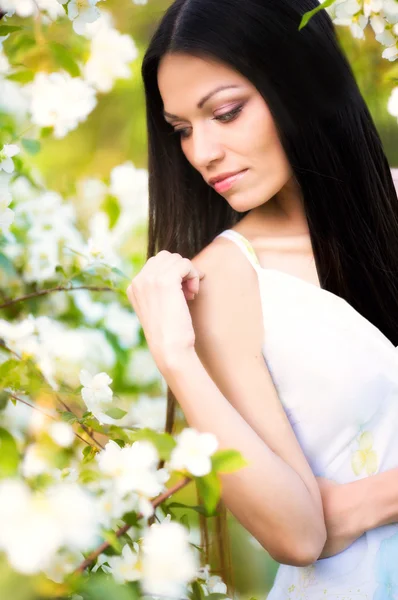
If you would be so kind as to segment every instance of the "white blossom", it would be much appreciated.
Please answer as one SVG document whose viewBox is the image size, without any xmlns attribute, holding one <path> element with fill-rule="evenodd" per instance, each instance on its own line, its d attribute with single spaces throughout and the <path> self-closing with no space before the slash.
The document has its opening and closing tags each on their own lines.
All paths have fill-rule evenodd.
<svg viewBox="0 0 398 600">
<path fill-rule="evenodd" d="M 161 432 L 165 429 L 167 406 L 167 401 L 165 396 L 151 397 L 145 394 L 140 394 L 137 401 L 132 402 L 129 407 L 127 414 L 117 422 L 121 426 L 133 426 L 139 428 L 149 428 Z"/>
<path fill-rule="evenodd" d="M 25 482 L 15 479 L 3 479 L 0 483 L 0 548 L 4 550 L 13 569 L 28 575 L 50 568 L 55 552 L 64 547 L 73 551 L 88 549 L 98 541 L 98 525 L 94 499 L 84 490 L 75 484 L 57 483 L 44 491 L 32 492 Z"/>
<path fill-rule="evenodd" d="M 97 104 L 95 91 L 89 84 L 79 77 L 73 77 L 65 72 L 54 72 L 49 74 L 44 72 L 37 72 L 33 81 L 25 85 L 24 89 L 30 100 L 31 121 L 41 127 L 53 127 L 55 138 L 62 138 L 70 131 L 76 128 L 79 123 L 84 121 Z"/>
<path fill-rule="evenodd" d="M 103 423 L 114 424 L 114 420 L 103 412 L 111 407 L 113 396 L 112 390 L 109 386 L 112 380 L 107 373 L 103 372 L 92 375 L 86 370 L 82 369 L 80 372 L 80 381 L 83 386 L 81 393 L 83 399 L 87 407 L 102 425 Z"/>
<path fill-rule="evenodd" d="M 65 15 L 64 11 L 57 0 L 0 0 L 0 8 L 10 16 L 15 13 L 21 17 L 28 17 L 37 15 L 41 11 L 45 11 L 53 20 L 60 16 Z"/>
<path fill-rule="evenodd" d="M 120 556 L 110 556 L 106 558 L 110 568 L 106 571 L 110 572 L 118 583 L 122 584 L 128 581 L 135 581 L 141 579 L 141 571 L 138 565 L 138 544 L 135 544 L 136 549 L 135 553 L 127 543 L 123 547 L 122 552 Z"/>
<path fill-rule="evenodd" d="M 100 471 L 105 475 L 112 478 L 115 492 L 122 495 L 131 492 L 135 492 L 148 498 L 151 498 L 159 494 L 164 488 L 164 483 L 169 479 L 169 472 L 165 469 L 157 469 L 159 458 L 156 448 L 151 442 L 144 440 L 137 441 L 122 448 L 111 439 L 106 445 L 104 450 L 98 453 L 96 457 Z"/>
<path fill-rule="evenodd" d="M 190 546 L 187 530 L 178 522 L 163 522 L 159 524 L 154 524 L 145 530 L 142 542 L 142 587 L 145 594 L 162 595 L 179 597 L 185 594 L 187 584 L 196 577 L 197 570 L 199 566 L 197 558 Z"/>
<path fill-rule="evenodd" d="M 80 35 L 84 33 L 86 24 L 92 23 L 100 17 L 100 12 L 96 5 L 99 0 L 71 0 L 68 4 L 67 13 L 69 18 L 73 23 L 74 32 Z"/>
<path fill-rule="evenodd" d="M 26 478 L 34 477 L 43 473 L 50 473 L 52 468 L 49 463 L 44 450 L 38 443 L 33 443 L 26 448 L 24 454 L 20 467 L 22 475 Z"/>
<path fill-rule="evenodd" d="M 127 382 L 137 385 L 146 385 L 160 378 L 160 373 L 150 351 L 146 348 L 137 348 L 132 352 L 126 367 L 125 378 Z"/>
<path fill-rule="evenodd" d="M 14 170 L 14 165 L 12 157 L 18 154 L 20 150 L 18 146 L 14 144 L 10 144 L 8 145 L 4 145 L 0 153 L 0 170 L 4 170 L 7 173 L 12 173 Z"/>
<path fill-rule="evenodd" d="M 192 428 L 187 427 L 176 437 L 177 445 L 172 451 L 168 467 L 174 470 L 188 470 L 193 476 L 202 476 L 208 474 L 211 470 L 211 455 L 218 449 L 218 441 L 215 435 L 210 433 L 202 433 Z"/>
<path fill-rule="evenodd" d="M 67 447 L 71 446 L 75 438 L 74 431 L 70 424 L 60 421 L 51 423 L 49 427 L 48 432 L 51 437 L 55 442 L 57 444 L 62 447 Z"/>
<path fill-rule="evenodd" d="M 109 92 L 112 88 L 116 79 L 127 79 L 131 77 L 131 70 L 128 65 L 138 57 L 138 50 L 131 36 L 124 34 L 109 26 L 105 25 L 100 28 L 91 38 L 90 55 L 83 69 L 84 78 L 99 91 L 105 93 Z"/>
<path fill-rule="evenodd" d="M 139 321 L 135 313 L 122 307 L 118 303 L 114 302 L 106 307 L 104 322 L 106 329 L 115 334 L 118 338 L 120 345 L 124 348 L 133 347 L 137 345 L 139 341 L 139 333 L 141 326 Z"/>
<path fill-rule="evenodd" d="M 392 92 L 390 97 L 388 101 L 388 111 L 391 115 L 397 117 L 398 119 L 398 87 L 395 87 Z"/>
<path fill-rule="evenodd" d="M 0 183 L 0 231 L 7 232 L 11 224 L 13 223 L 15 215 L 14 211 L 9 208 L 8 207 L 12 201 L 12 197 L 9 191 L 8 186 L 1 182 Z"/>
</svg>

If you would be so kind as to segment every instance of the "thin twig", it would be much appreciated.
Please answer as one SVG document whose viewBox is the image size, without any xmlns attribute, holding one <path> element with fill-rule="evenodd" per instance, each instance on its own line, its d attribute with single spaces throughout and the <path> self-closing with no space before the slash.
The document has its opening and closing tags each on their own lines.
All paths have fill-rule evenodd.
<svg viewBox="0 0 398 600">
<path fill-rule="evenodd" d="M 152 503 L 154 509 L 165 500 L 187 485 L 192 481 L 192 477 L 185 477 L 185 478 L 158 496 Z M 96 558 L 110 546 L 110 542 L 104 542 L 85 559 L 74 572 L 75 573 L 82 572 L 96 560 Z M 120 537 L 130 529 L 131 525 L 126 523 L 115 532 L 116 537 Z M 143 517 L 142 513 L 138 513 L 137 519 Z"/>
<path fill-rule="evenodd" d="M 72 291 L 84 289 L 94 291 L 117 291 L 112 288 L 108 287 L 86 286 L 77 286 L 68 288 L 63 286 L 57 286 L 57 287 L 40 290 L 8 301 L 0 305 L 0 310 L 23 301 L 28 300 L 32 298 L 46 295 L 54 292 L 63 291 Z"/>
<path fill-rule="evenodd" d="M 104 449 L 104 446 L 96 439 L 87 426 L 81 423 L 79 423 L 82 428 L 91 439 L 96 443 L 98 447 L 102 450 Z M 73 414 L 75 414 L 65 402 L 56 394 L 56 397 L 59 403 L 61 403 L 64 408 L 69 412 Z"/>
<path fill-rule="evenodd" d="M 104 449 L 104 447 L 94 436 L 84 424 L 79 423 L 82 428 L 87 434 L 91 438 L 100 449 Z M 63 400 L 54 392 L 55 396 L 57 400 L 65 409 L 76 417 L 78 417 Z M 17 352 L 7 347 L 0 338 L 0 347 L 2 347 L 9 352 L 14 355 L 17 359 L 22 360 L 21 356 Z M 36 368 L 38 374 L 41 379 L 47 384 L 47 382 L 43 374 L 40 369 Z"/>
<path fill-rule="evenodd" d="M 23 399 L 10 392 L 8 392 L 9 395 L 17 401 L 28 406 L 33 409 L 43 414 L 47 417 L 59 423 L 59 419 L 58 419 L 54 416 L 48 413 L 44 410 L 35 405 L 30 404 L 30 403 Z M 73 430 L 74 435 L 82 441 L 92 447 L 92 446 L 89 441 L 85 440 L 82 436 Z"/>
</svg>

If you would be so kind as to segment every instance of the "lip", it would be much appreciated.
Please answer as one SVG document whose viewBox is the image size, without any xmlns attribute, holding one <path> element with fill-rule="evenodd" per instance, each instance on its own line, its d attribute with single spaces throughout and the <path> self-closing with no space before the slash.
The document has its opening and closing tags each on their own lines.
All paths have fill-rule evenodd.
<svg viewBox="0 0 398 600">
<path fill-rule="evenodd" d="M 219 193 L 226 191 L 231 188 L 234 183 L 238 180 L 242 178 L 248 169 L 244 169 L 244 170 L 226 175 L 223 179 L 218 180 L 211 184 L 215 189 Z"/>
</svg>

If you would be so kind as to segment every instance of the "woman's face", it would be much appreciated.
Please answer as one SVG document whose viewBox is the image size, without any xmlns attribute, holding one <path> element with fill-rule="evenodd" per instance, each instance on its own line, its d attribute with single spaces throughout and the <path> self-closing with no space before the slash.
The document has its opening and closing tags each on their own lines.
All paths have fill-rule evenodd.
<svg viewBox="0 0 398 600">
<path fill-rule="evenodd" d="M 278 137 L 272 116 L 262 96 L 252 84 L 238 72 L 220 62 L 180 53 L 164 55 L 160 63 L 158 73 L 158 84 L 164 107 L 165 117 L 180 138 L 181 148 L 187 159 L 210 186 L 211 178 L 227 173 L 243 172 L 231 185 L 226 182 L 214 188 L 238 213 L 250 210 L 265 203 L 284 187 L 293 174 Z"/>
</svg>

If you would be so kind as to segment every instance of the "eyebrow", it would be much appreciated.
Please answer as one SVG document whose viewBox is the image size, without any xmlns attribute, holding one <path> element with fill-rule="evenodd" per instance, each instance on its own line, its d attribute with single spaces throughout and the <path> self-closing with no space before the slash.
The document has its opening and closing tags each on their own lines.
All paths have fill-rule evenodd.
<svg viewBox="0 0 398 600">
<path fill-rule="evenodd" d="M 199 109 L 201 109 L 206 102 L 215 94 L 223 90 L 233 88 L 240 88 L 241 86 L 234 84 L 232 85 L 225 85 L 219 86 L 207 94 L 198 102 L 197 107 Z M 164 118 L 165 117 L 167 117 L 171 119 L 177 119 L 181 118 L 176 115 L 163 111 Z"/>
</svg>

